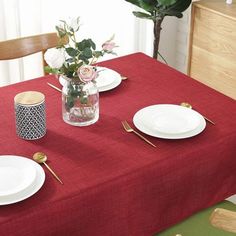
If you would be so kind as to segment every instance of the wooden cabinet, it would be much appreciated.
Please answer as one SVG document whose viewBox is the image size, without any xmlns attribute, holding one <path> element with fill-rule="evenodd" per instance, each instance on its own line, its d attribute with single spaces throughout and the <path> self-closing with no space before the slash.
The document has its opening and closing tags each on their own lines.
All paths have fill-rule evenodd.
<svg viewBox="0 0 236 236">
<path fill-rule="evenodd" d="M 188 74 L 193 78 L 221 92 L 230 97 L 236 99 L 236 3 L 228 5 L 224 0 L 204 0 L 197 2 L 192 3 L 191 23 L 188 65 Z"/>
</svg>

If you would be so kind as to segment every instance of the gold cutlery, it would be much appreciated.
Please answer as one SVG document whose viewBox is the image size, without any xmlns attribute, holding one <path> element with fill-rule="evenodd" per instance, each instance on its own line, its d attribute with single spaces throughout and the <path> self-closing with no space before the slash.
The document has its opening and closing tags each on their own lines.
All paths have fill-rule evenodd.
<svg viewBox="0 0 236 236">
<path fill-rule="evenodd" d="M 62 90 L 54 85 L 50 83 L 47 83 L 49 86 L 55 89 L 60 92 L 62 92 Z"/>
<path fill-rule="evenodd" d="M 33 156 L 33 158 L 36 162 L 40 164 L 43 163 L 55 178 L 62 184 L 64 183 L 60 180 L 60 179 L 55 173 L 46 163 L 47 158 L 46 154 L 45 154 L 41 152 L 36 152 Z"/>
<path fill-rule="evenodd" d="M 123 126 L 127 133 L 128 132 L 132 132 L 134 133 L 149 144 L 154 147 L 156 147 L 155 145 L 139 133 L 137 132 L 132 128 L 130 126 L 127 121 L 123 121 L 121 122 Z"/>
<path fill-rule="evenodd" d="M 186 102 L 182 102 L 180 105 L 184 107 L 186 107 L 192 109 L 192 105 Z M 204 119 L 210 123 L 214 125 L 216 124 L 211 120 L 208 118 L 204 116 L 203 117 Z"/>
</svg>

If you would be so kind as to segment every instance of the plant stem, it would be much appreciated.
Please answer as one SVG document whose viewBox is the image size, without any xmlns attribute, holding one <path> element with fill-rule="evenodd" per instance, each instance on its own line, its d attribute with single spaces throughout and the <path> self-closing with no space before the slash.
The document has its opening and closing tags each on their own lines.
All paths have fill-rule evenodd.
<svg viewBox="0 0 236 236">
<path fill-rule="evenodd" d="M 95 58 L 98 59 L 94 56 L 93 56 L 91 61 L 90 64 L 93 65 L 91 64 L 96 63 L 97 59 L 96 61 Z"/>
<path fill-rule="evenodd" d="M 159 51 L 158 54 L 162 59 L 165 63 L 167 65 L 168 65 L 167 61 L 165 59 L 161 54 Z"/>
<path fill-rule="evenodd" d="M 160 18 L 156 18 L 153 22 L 154 22 L 154 27 L 153 31 L 154 35 L 153 50 L 153 58 L 157 59 L 158 55 L 159 46 L 160 38 L 161 28 L 162 30 L 161 26 L 162 22 L 164 18 L 164 17 Z"/>
</svg>

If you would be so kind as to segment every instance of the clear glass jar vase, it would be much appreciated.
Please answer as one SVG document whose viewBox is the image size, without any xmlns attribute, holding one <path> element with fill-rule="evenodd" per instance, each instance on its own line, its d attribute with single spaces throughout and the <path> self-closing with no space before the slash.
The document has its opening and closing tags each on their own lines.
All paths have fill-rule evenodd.
<svg viewBox="0 0 236 236">
<path fill-rule="evenodd" d="M 67 80 L 63 87 L 62 94 L 62 112 L 63 120 L 67 123 L 71 125 L 78 126 L 87 126 L 92 124 L 99 120 L 99 94 L 97 86 L 94 82 L 82 83 L 78 83 L 72 80 Z"/>
</svg>

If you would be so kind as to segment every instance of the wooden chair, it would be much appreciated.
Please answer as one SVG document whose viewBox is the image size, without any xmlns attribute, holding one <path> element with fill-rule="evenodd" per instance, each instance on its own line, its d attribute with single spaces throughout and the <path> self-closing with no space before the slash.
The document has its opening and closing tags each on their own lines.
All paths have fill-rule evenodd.
<svg viewBox="0 0 236 236">
<path fill-rule="evenodd" d="M 236 235 L 236 205 L 231 202 L 225 200 L 225 201 L 219 203 L 211 207 L 199 212 L 194 215 L 164 231 L 160 232 L 155 236 L 231 236 Z"/>
<path fill-rule="evenodd" d="M 65 39 L 60 41 L 57 35 L 57 33 L 45 33 L 47 34 L 43 34 L 19 38 L 0 42 L 0 60 L 7 60 L 19 58 L 39 52 L 40 52 L 44 53 L 47 49 L 55 47 L 60 43 L 65 44 L 69 41 L 66 37 Z M 46 63 L 43 59 L 43 67 L 44 65 L 45 67 Z"/>
<path fill-rule="evenodd" d="M 210 220 L 211 223 L 214 227 L 225 230 L 225 231 L 232 232 L 236 234 L 236 212 L 220 208 L 216 208 L 211 215 Z"/>
</svg>

